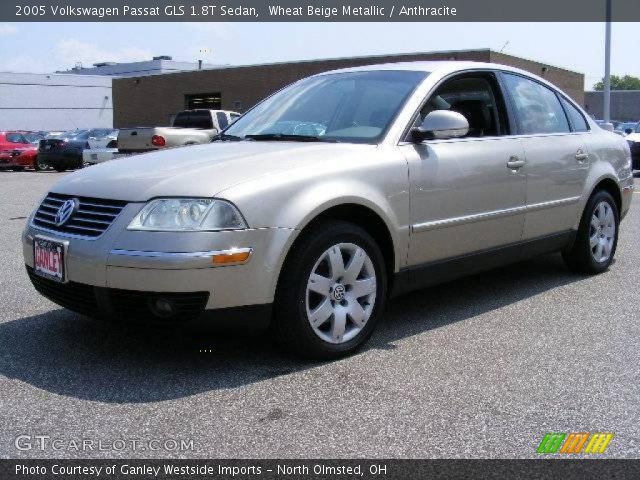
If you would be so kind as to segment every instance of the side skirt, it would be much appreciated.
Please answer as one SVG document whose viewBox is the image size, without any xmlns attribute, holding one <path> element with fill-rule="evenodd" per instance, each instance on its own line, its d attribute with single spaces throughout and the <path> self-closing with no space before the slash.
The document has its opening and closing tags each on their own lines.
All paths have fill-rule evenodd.
<svg viewBox="0 0 640 480">
<path fill-rule="evenodd" d="M 574 230 L 550 235 L 464 255 L 401 269 L 395 276 L 391 297 L 415 290 L 442 283 L 462 277 L 505 265 L 528 259 L 539 255 L 559 251 L 569 246 L 573 243 L 576 233 Z"/>
</svg>

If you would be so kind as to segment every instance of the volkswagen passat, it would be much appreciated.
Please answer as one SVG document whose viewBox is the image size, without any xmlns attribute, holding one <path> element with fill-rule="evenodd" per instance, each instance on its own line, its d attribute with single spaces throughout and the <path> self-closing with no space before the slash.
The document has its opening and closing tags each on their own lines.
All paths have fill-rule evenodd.
<svg viewBox="0 0 640 480">
<path fill-rule="evenodd" d="M 607 270 L 615 254 L 619 223 L 629 209 L 633 185 L 628 144 L 620 137 L 599 128 L 571 98 L 546 81 L 519 70 L 494 64 L 452 62 L 375 65 L 329 72 L 298 81 L 259 103 L 208 145 L 157 152 L 93 167 L 67 176 L 55 184 L 30 217 L 23 238 L 25 263 L 35 289 L 56 303 L 86 315 L 130 321 L 153 320 L 176 323 L 199 319 L 259 325 L 270 319 L 276 338 L 290 349 L 309 357 L 332 358 L 352 352 L 366 341 L 381 318 L 388 296 L 542 253 L 561 251 L 570 269 L 593 274 Z"/>
</svg>

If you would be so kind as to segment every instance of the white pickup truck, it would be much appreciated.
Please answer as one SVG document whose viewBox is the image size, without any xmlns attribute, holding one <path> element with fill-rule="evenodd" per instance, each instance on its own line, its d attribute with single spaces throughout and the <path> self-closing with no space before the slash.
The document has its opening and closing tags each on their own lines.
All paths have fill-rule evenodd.
<svg viewBox="0 0 640 480">
<path fill-rule="evenodd" d="M 198 144 L 209 143 L 218 133 L 236 120 L 241 115 L 236 112 L 221 110 L 195 109 L 178 112 L 175 117 L 171 127 L 145 127 L 120 129 L 117 140 L 118 149 L 120 154 L 136 153 L 174 147 Z"/>
</svg>

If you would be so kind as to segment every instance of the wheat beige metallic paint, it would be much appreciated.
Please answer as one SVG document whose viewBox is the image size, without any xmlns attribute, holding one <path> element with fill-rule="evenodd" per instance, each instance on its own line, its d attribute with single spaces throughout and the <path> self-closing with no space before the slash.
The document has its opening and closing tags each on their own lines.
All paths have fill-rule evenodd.
<svg viewBox="0 0 640 480">
<path fill-rule="evenodd" d="M 532 76 L 508 67 L 468 62 L 421 62 L 356 68 L 351 70 L 422 70 L 430 73 L 408 100 L 378 145 L 335 143 L 261 142 L 225 142 L 151 153 L 95 166 L 66 176 L 51 189 L 55 193 L 131 201 L 107 231 L 96 240 L 69 239 L 68 274 L 72 281 L 100 286 L 153 291 L 211 291 L 208 309 L 273 302 L 277 280 L 287 253 L 302 229 L 319 214 L 335 205 L 356 204 L 370 209 L 386 224 L 394 246 L 393 270 L 532 238 L 551 230 L 575 229 L 586 201 L 596 184 L 605 178 L 615 181 L 621 191 L 632 188 L 632 177 L 622 138 L 600 129 L 589 119 L 590 132 L 578 135 L 524 136 L 429 141 L 416 145 L 405 141 L 406 129 L 428 94 L 449 76 L 466 71 L 506 70 Z M 250 227 L 246 230 L 217 232 L 137 232 L 125 228 L 150 198 L 171 197 L 219 197 L 235 203 Z M 143 269 L 139 258 L 121 252 L 204 252 L 248 247 L 254 251 L 247 264 L 218 268 L 171 263 L 171 269 L 160 261 L 153 267 L 153 259 L 145 259 Z M 41 231 L 29 225 L 23 235 L 25 263 L 33 266 L 32 240 Z M 510 169 L 506 163 L 515 156 L 527 161 L 522 168 Z M 553 160 L 544 156 L 544 143 L 556 141 Z M 579 147 L 589 154 L 580 165 L 573 157 Z M 631 195 L 623 195 L 621 217 L 628 211 Z M 540 223 L 541 216 L 552 218 L 552 228 Z"/>
</svg>

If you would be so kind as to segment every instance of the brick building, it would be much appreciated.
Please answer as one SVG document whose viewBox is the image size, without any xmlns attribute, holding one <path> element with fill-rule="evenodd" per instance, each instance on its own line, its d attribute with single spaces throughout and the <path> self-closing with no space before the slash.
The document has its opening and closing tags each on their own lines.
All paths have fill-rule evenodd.
<svg viewBox="0 0 640 480">
<path fill-rule="evenodd" d="M 301 78 L 325 71 L 355 66 L 394 62 L 440 60 L 461 60 L 499 63 L 520 68 L 543 77 L 561 88 L 582 105 L 584 98 L 584 75 L 579 73 L 538 62 L 484 49 L 415 53 L 330 59 L 242 66 L 233 66 L 191 71 L 118 79 L 113 79 L 114 127 L 149 126 L 167 126 L 175 113 L 186 108 L 206 108 L 244 111 L 269 94 Z"/>
<path fill-rule="evenodd" d="M 610 115 L 612 120 L 625 121 L 625 122 L 634 121 L 640 121 L 640 90 L 619 90 L 615 91 L 611 91 L 610 104 Z M 601 91 L 586 91 L 584 105 L 587 111 L 596 118 L 603 119 L 603 113 L 604 93 Z"/>
</svg>

